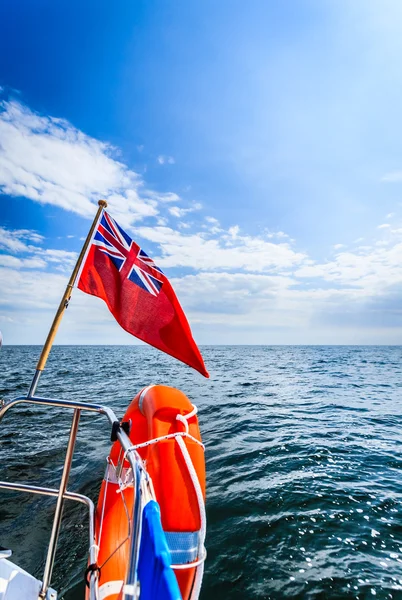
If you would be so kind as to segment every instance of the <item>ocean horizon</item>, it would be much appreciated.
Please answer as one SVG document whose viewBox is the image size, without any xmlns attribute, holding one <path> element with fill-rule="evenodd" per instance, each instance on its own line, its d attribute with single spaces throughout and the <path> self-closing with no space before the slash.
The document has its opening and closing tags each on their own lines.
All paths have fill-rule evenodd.
<svg viewBox="0 0 402 600">
<path fill-rule="evenodd" d="M 279 347 L 359 347 L 402 347 L 402 344 L 285 344 L 234 344 L 227 344 L 217 343 L 215 344 L 196 344 L 200 347 Z M 54 343 L 51 347 L 78 347 L 85 346 L 102 347 L 106 346 L 119 347 L 133 347 L 152 348 L 149 345 L 142 342 L 137 343 L 115 344 L 92 344 L 88 343 L 72 344 L 60 344 Z M 3 343 L 3 347 L 12 347 L 19 346 L 23 347 L 27 346 L 38 347 L 42 347 L 44 343 L 34 344 L 11 344 Z"/>
</svg>

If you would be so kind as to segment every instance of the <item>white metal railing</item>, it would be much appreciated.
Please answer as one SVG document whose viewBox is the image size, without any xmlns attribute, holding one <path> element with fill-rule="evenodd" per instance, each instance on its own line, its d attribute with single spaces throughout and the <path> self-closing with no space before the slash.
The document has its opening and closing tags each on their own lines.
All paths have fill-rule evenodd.
<svg viewBox="0 0 402 600">
<path fill-rule="evenodd" d="M 144 471 L 141 459 L 138 454 L 133 448 L 129 437 L 120 424 L 113 410 L 108 407 L 98 404 L 39 397 L 29 395 L 16 398 L 0 405 L 0 423 L 8 411 L 13 407 L 25 403 L 36 405 L 70 409 L 74 411 L 59 489 L 49 488 L 4 481 L 0 481 L 0 489 L 17 491 L 55 497 L 57 498 L 55 511 L 42 581 L 42 585 L 38 600 L 45 599 L 51 580 L 61 523 L 64 502 L 66 499 L 76 501 L 86 505 L 89 513 L 89 578 L 90 600 L 98 600 L 98 584 L 97 547 L 95 531 L 95 512 L 93 502 L 84 495 L 67 491 L 68 483 L 80 419 L 82 411 L 92 412 L 104 415 L 113 427 L 113 431 L 123 450 L 132 470 L 135 493 L 135 499 L 132 517 L 132 526 L 130 557 L 126 582 L 124 600 L 132 600 L 137 586 L 137 568 L 140 542 L 142 505 L 141 498 L 141 478 Z"/>
</svg>

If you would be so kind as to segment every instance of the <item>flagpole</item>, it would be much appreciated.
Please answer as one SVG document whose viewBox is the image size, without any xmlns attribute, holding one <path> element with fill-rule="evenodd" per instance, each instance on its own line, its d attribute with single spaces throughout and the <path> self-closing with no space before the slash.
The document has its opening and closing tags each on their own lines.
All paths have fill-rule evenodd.
<svg viewBox="0 0 402 600">
<path fill-rule="evenodd" d="M 27 396 L 31 398 L 35 394 L 41 373 L 44 369 L 59 326 L 62 318 L 70 300 L 73 288 L 78 274 L 100 216 L 102 212 L 107 206 L 106 200 L 98 200 L 99 207 L 96 214 L 93 222 L 81 251 L 64 293 L 50 329 L 45 343 L 42 350 L 30 388 Z"/>
</svg>

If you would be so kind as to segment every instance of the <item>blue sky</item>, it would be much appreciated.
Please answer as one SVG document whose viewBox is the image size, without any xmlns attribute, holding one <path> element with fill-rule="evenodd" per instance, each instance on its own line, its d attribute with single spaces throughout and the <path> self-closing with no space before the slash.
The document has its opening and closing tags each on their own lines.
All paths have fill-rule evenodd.
<svg viewBox="0 0 402 600">
<path fill-rule="evenodd" d="M 402 7 L 399 1 L 303 0 L 291 3 L 276 1 L 122 1 L 112 5 L 107 1 L 66 2 L 6 0 L 0 4 L 0 325 L 6 343 L 42 343 L 99 197 L 108 199 L 111 213 L 158 263 L 172 280 L 199 343 L 400 343 L 402 339 L 402 118 L 402 68 Z M 57 339 L 58 343 L 132 343 L 133 339 L 120 329 L 102 303 L 76 291 Z"/>
</svg>

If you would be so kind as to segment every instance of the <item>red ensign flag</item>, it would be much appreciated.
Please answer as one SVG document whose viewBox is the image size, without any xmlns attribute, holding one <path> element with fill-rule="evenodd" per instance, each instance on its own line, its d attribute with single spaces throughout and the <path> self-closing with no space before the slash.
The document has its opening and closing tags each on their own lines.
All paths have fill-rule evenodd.
<svg viewBox="0 0 402 600">
<path fill-rule="evenodd" d="M 122 229 L 107 212 L 103 210 L 78 281 L 78 288 L 89 294 L 102 298 L 121 327 L 134 336 L 174 357 L 192 367 L 206 377 L 209 377 L 200 352 L 193 338 L 188 322 L 171 285 L 166 277 L 153 261 Z"/>
</svg>

